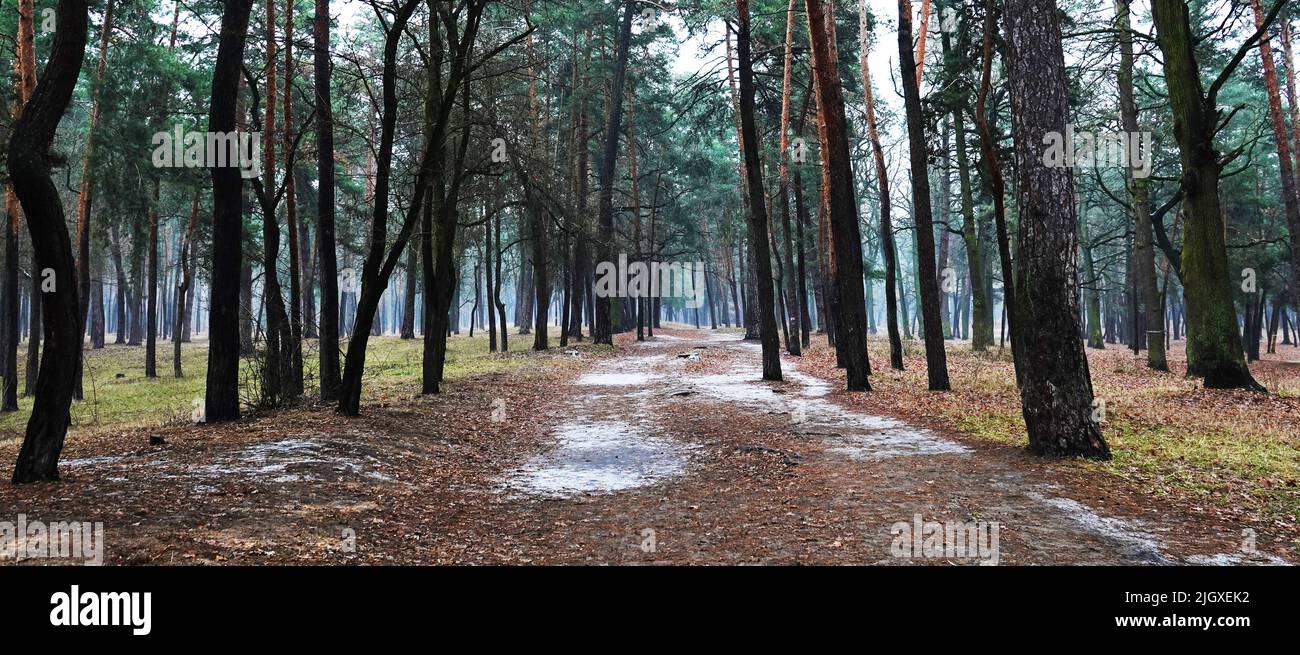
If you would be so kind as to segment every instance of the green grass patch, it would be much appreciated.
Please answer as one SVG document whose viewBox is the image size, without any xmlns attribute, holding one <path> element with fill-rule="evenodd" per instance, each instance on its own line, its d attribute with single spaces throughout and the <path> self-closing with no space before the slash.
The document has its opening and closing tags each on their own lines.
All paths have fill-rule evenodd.
<svg viewBox="0 0 1300 655">
<path fill-rule="evenodd" d="M 84 400 L 73 402 L 71 413 L 73 431 L 131 428 L 190 421 L 193 409 L 204 397 L 207 358 L 207 342 L 182 344 L 183 378 L 173 377 L 171 342 L 159 341 L 157 359 L 159 378 L 145 378 L 145 346 L 109 345 L 101 349 L 85 351 Z M 577 366 L 580 359 L 564 354 L 568 350 L 577 350 L 588 356 L 613 352 L 609 346 L 595 346 L 585 341 L 560 350 L 556 334 L 551 340 L 552 349 L 541 354 L 531 351 L 533 336 L 510 334 L 510 353 L 489 353 L 487 335 L 478 331 L 472 339 L 467 334 L 450 336 L 443 380 L 452 383 L 482 375 L 507 374 L 526 378 L 559 368 Z M 363 401 L 386 396 L 412 396 L 421 391 L 423 339 L 403 340 L 396 337 L 373 337 L 369 340 L 363 384 Z M 20 349 L 19 381 L 19 411 L 0 415 L 0 440 L 21 438 L 31 413 L 32 398 L 22 397 L 26 346 Z M 304 343 L 304 374 L 308 397 L 319 395 L 317 341 L 311 340 Z M 248 402 L 256 395 L 253 357 L 241 359 L 241 396 Z"/>
</svg>

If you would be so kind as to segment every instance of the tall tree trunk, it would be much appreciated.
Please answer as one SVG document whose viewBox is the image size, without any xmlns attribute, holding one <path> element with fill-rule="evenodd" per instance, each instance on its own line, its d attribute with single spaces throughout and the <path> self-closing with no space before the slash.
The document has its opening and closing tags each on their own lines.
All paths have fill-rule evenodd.
<svg viewBox="0 0 1300 655">
<path fill-rule="evenodd" d="M 1283 67 L 1285 72 L 1288 103 L 1295 143 L 1295 147 L 1292 152 L 1296 159 L 1296 166 L 1294 170 L 1297 176 L 1297 184 L 1300 184 L 1300 101 L 1297 97 L 1297 86 L 1291 35 L 1292 35 L 1289 16 L 1281 20 L 1281 38 L 1283 45 Z M 1296 192 L 1300 196 L 1300 187 Z M 1286 321 L 1282 320 L 1284 328 Z M 1296 252 L 1294 245 L 1292 251 Z"/>
<path fill-rule="evenodd" d="M 750 47 L 750 20 L 748 0 L 736 0 L 738 14 L 737 51 L 739 62 L 739 83 L 740 109 L 750 211 L 748 219 L 749 237 L 755 270 L 754 275 L 758 304 L 757 319 L 762 347 L 763 380 L 781 381 L 780 346 L 774 312 L 774 295 L 769 244 L 768 220 L 763 189 L 762 164 L 759 158 L 757 130 L 754 117 L 755 93 Z"/>
<path fill-rule="evenodd" d="M 870 367 L 866 345 L 866 322 L 861 243 L 842 89 L 832 34 L 834 4 L 829 13 L 821 0 L 806 0 L 812 56 L 816 69 L 814 80 L 818 95 L 818 109 L 825 132 L 827 149 L 823 153 L 829 184 L 824 186 L 834 257 L 834 292 L 838 298 L 835 322 L 837 351 L 843 354 L 848 391 L 871 390 L 868 378 Z"/>
<path fill-rule="evenodd" d="M 240 349 L 239 320 L 243 231 L 243 198 L 241 172 L 233 166 L 211 168 L 213 191 L 213 210 L 209 347 L 204 420 L 213 422 L 237 419 L 240 414 L 239 385 L 239 359 Z M 235 132 L 237 125 L 237 101 L 240 77 L 252 0 L 226 0 L 221 25 L 218 53 L 213 74 L 209 129 L 226 133 Z"/>
<path fill-rule="evenodd" d="M 301 257 L 298 235 L 298 208 L 296 192 L 296 170 L 297 166 L 296 139 L 294 132 L 292 90 L 293 92 L 295 61 L 293 57 L 294 29 L 294 0 L 286 0 L 284 40 L 285 44 L 284 58 L 283 113 L 283 137 L 285 165 L 286 238 L 288 246 L 290 289 L 289 316 L 289 390 L 292 397 L 300 397 L 304 391 L 304 379 L 302 350 L 303 328 L 302 322 Z"/>
<path fill-rule="evenodd" d="M 1300 197 L 1297 193 L 1297 179 L 1292 165 L 1291 152 L 1286 126 L 1286 119 L 1282 105 L 1279 83 L 1269 38 L 1266 30 L 1260 40 L 1259 52 L 1263 65 L 1264 79 L 1269 102 L 1270 113 L 1278 158 L 1284 209 L 1290 234 L 1293 257 L 1291 285 L 1296 295 L 1300 297 L 1300 261 L 1295 260 L 1300 251 Z M 1251 0 L 1257 30 L 1265 30 L 1266 21 L 1260 0 Z M 1287 68 L 1291 67 L 1288 39 L 1284 38 L 1284 53 L 1288 55 Z M 1300 150 L 1300 140 L 1295 146 Z"/>
<path fill-rule="evenodd" d="M 1145 343 L 1148 350 L 1147 365 L 1154 370 L 1168 370 L 1165 355 L 1162 309 L 1155 272 L 1154 247 L 1148 180 L 1136 176 L 1131 166 L 1127 174 L 1131 200 L 1131 211 L 1134 221 L 1133 258 L 1134 276 L 1133 281 L 1136 286 L 1135 300 L 1144 316 L 1146 326 Z M 1118 72 L 1118 88 L 1123 129 L 1131 140 L 1139 134 L 1138 110 L 1134 95 L 1133 70 L 1133 39 L 1130 24 L 1131 0 L 1116 0 L 1116 27 L 1120 44 L 1120 68 Z"/>
<path fill-rule="evenodd" d="M 1073 456 L 1107 459 L 1111 456 L 1094 415 L 1092 384 L 1080 334 L 1077 257 L 1078 250 L 1072 169 L 1044 164 L 1041 148 L 1047 133 L 1064 134 L 1071 119 L 1060 28 L 1054 0 L 1007 0 L 1004 18 L 1007 42 L 1008 74 L 1017 170 L 1019 256 L 1016 262 L 1016 289 L 1023 292 L 1016 308 L 1025 365 L 1021 396 L 1031 452 L 1042 455 Z"/>
<path fill-rule="evenodd" d="M 880 207 L 879 229 L 884 267 L 887 330 L 890 346 L 890 361 L 892 369 L 903 370 L 904 366 L 902 347 L 898 324 L 897 279 L 897 257 L 891 221 L 891 204 L 888 174 L 878 131 L 874 106 L 874 95 L 868 62 L 870 33 L 867 18 L 867 0 L 859 0 L 860 60 L 868 135 L 874 159 Z"/>
<path fill-rule="evenodd" d="M 1017 343 L 1016 320 L 1016 296 L 1015 279 L 1010 249 L 1005 207 L 1005 187 L 986 104 L 991 85 L 991 79 L 994 39 L 996 32 L 996 0 L 985 0 L 985 16 L 983 42 L 981 83 L 976 102 L 976 119 L 980 137 L 982 157 L 986 165 L 994 210 L 994 219 L 1003 284 L 1003 333 L 1010 336 L 1012 347 L 1012 358 L 1018 385 L 1023 380 L 1023 368 Z"/>
<path fill-rule="evenodd" d="M 1206 92 L 1202 84 L 1186 4 L 1180 0 L 1153 0 L 1152 16 L 1165 64 L 1165 78 L 1174 119 L 1174 134 L 1180 150 L 1182 169 L 1183 213 L 1186 217 L 1182 261 L 1183 279 L 1187 305 L 1187 345 L 1188 375 L 1203 377 L 1207 388 L 1242 388 L 1264 390 L 1251 375 L 1243 358 L 1230 286 L 1223 217 L 1217 186 L 1224 164 L 1214 146 L 1215 133 L 1221 128 L 1216 93 L 1237 63 L 1230 63 Z M 1238 63 L 1259 34 L 1246 41 L 1233 61 Z M 1270 21 L 1285 2 L 1280 0 L 1265 23 Z M 1300 226 L 1291 225 L 1293 237 Z"/>
<path fill-rule="evenodd" d="M 77 209 L 76 235 L 77 243 L 77 274 L 78 294 L 80 302 L 79 313 L 83 332 L 88 316 L 90 295 L 90 268 L 91 264 L 90 223 L 93 192 L 93 177 L 92 169 L 99 123 L 101 94 L 106 68 L 106 55 L 112 31 L 115 0 L 108 0 L 101 29 L 98 58 L 91 93 L 91 103 L 81 170 L 81 178 Z M 78 370 L 74 396 L 80 400 L 82 396 L 82 371 Z"/>
<path fill-rule="evenodd" d="M 8 172 L 25 215 L 31 236 L 36 271 L 52 271 L 54 285 L 43 302 L 46 344 L 36 386 L 36 397 L 12 478 L 14 484 L 58 479 L 57 463 L 70 421 L 70 409 L 76 372 L 81 360 L 81 322 L 73 252 L 58 189 L 51 177 L 50 151 L 59 123 L 71 100 L 82 65 L 87 39 L 88 9 L 85 0 L 60 0 L 55 14 L 57 29 L 53 46 L 40 82 L 14 125 L 8 148 Z"/>
<path fill-rule="evenodd" d="M 786 341 L 789 354 L 797 356 L 801 355 L 801 343 L 800 328 L 802 316 L 798 309 L 798 288 L 802 281 L 794 264 L 790 214 L 789 173 L 789 139 L 790 105 L 792 91 L 793 45 L 797 0 L 789 0 L 787 11 L 783 66 L 782 104 L 780 124 L 780 182 L 779 197 L 784 238 L 784 291 L 789 323 Z"/>
<path fill-rule="evenodd" d="M 969 103 L 966 95 L 958 94 L 952 113 L 957 163 L 960 209 L 962 220 L 961 235 L 965 246 L 969 283 L 970 313 L 965 302 L 961 303 L 962 323 L 961 337 L 966 338 L 966 322 L 968 318 L 973 324 L 970 334 L 973 352 L 984 352 L 993 342 L 993 307 L 985 247 L 979 237 L 987 231 L 980 229 L 975 216 L 967 143 L 966 112 Z M 945 32 L 942 37 L 946 59 L 950 50 L 950 36 Z M 966 40 L 963 36 L 959 41 L 960 50 L 965 50 Z"/>
<path fill-rule="evenodd" d="M 5 208 L 7 216 L 5 290 L 5 323 L 3 411 L 17 411 L 17 370 L 18 348 L 21 339 L 20 314 L 21 294 L 19 282 L 19 247 L 21 206 L 11 180 L 5 190 Z M 32 0 L 19 0 L 15 54 L 16 90 L 12 113 L 13 123 L 17 123 L 24 107 L 31 97 L 36 85 L 34 42 L 34 9 Z M 39 340 L 39 305 L 34 303 L 30 309 L 32 330 L 29 345 L 26 387 L 29 396 L 34 387 L 37 370 L 35 348 Z"/>
<path fill-rule="evenodd" d="M 330 56 L 330 0 L 315 0 L 313 26 L 315 110 L 318 187 L 317 198 L 317 245 L 320 261 L 321 310 L 318 323 L 319 339 L 319 368 L 321 401 L 329 402 L 338 399 L 340 382 L 339 337 L 339 303 L 338 274 L 335 233 L 335 190 L 334 145 L 331 82 L 332 64 Z"/>
<path fill-rule="evenodd" d="M 906 74 L 917 66 L 912 53 L 911 0 L 899 0 L 899 42 L 909 142 L 913 199 L 913 211 L 916 228 L 920 305 L 922 311 L 929 389 L 933 391 L 945 391 L 950 389 L 940 308 L 941 299 L 935 262 L 935 248 L 923 118 L 921 114 L 919 90 L 916 79 Z"/>
<path fill-rule="evenodd" d="M 598 256 L 601 262 L 610 262 L 614 260 L 613 195 L 614 176 L 621 130 L 623 98 L 631 36 L 632 17 L 637 10 L 637 4 L 630 0 L 625 5 L 617 43 L 613 79 L 611 83 L 609 107 L 606 119 L 605 140 L 599 173 Z M 610 299 L 605 296 L 595 298 L 595 313 L 592 328 L 592 341 L 598 344 L 612 344 L 611 307 Z"/>
</svg>

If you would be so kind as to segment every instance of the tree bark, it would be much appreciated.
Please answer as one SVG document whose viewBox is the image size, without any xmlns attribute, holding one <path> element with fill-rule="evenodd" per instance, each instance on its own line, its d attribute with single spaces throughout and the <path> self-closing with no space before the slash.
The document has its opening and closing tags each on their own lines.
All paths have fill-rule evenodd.
<svg viewBox="0 0 1300 655">
<path fill-rule="evenodd" d="M 1018 299 L 1016 325 L 1021 337 L 1025 366 L 1021 397 L 1031 453 L 1107 459 L 1111 456 L 1094 416 L 1093 393 L 1088 366 L 1080 335 L 1077 258 L 1078 248 L 1072 170 L 1066 167 L 1050 167 L 1042 161 L 1042 144 L 1047 133 L 1064 134 L 1071 119 L 1061 35 L 1055 0 L 1007 0 L 1004 19 L 1007 41 L 1008 79 L 1012 109 L 1012 130 L 1015 144 L 1019 216 L 1018 233 L 1020 248 L 1015 270 Z"/>
<path fill-rule="evenodd" d="M 1242 352 L 1229 278 L 1224 225 L 1217 185 L 1224 163 L 1214 145 L 1215 133 L 1222 127 L 1216 97 L 1220 83 L 1236 66 L 1231 62 L 1207 92 L 1201 81 L 1186 4 L 1180 0 L 1153 0 L 1152 13 L 1158 45 L 1164 57 L 1166 82 L 1182 167 L 1183 213 L 1186 217 L 1182 259 L 1183 278 L 1187 307 L 1187 345 L 1188 375 L 1202 377 L 1207 388 L 1243 388 L 1264 391 L 1249 373 Z M 1240 52 L 1254 43 L 1249 38 Z M 1283 1 L 1271 13 L 1275 16 Z"/>
<path fill-rule="evenodd" d="M 1300 197 L 1297 193 L 1297 179 L 1292 165 L 1291 150 L 1281 98 L 1278 78 L 1272 52 L 1270 40 L 1265 32 L 1260 41 L 1259 52 L 1263 65 L 1264 79 L 1268 97 L 1270 114 L 1278 158 L 1284 209 L 1290 236 L 1293 258 L 1291 285 L 1294 294 L 1300 297 L 1300 261 L 1296 261 L 1296 255 L 1300 254 Z M 1267 24 L 1260 0 L 1251 0 L 1256 28 L 1262 31 Z M 1288 39 L 1284 39 L 1284 52 L 1288 55 L 1287 68 L 1291 66 Z M 1300 141 L 1296 147 L 1300 149 Z"/>
<path fill-rule="evenodd" d="M 919 279 L 920 306 L 922 311 L 929 389 L 933 391 L 945 391 L 950 389 L 940 308 L 941 299 L 935 262 L 934 236 L 923 119 L 921 112 L 918 79 L 905 74 L 917 66 L 912 54 L 911 0 L 899 0 L 899 43 L 910 152 L 913 212 L 915 221 Z"/>
<path fill-rule="evenodd" d="M 330 0 L 316 0 L 313 21 L 315 120 L 318 183 L 317 202 L 317 245 L 320 261 L 320 317 L 318 322 L 320 395 L 322 401 L 330 402 L 338 399 L 340 382 L 339 337 L 339 298 L 337 257 L 335 231 L 335 184 L 333 118 L 331 104 L 330 13 Z"/>
<path fill-rule="evenodd" d="M 750 47 L 750 20 L 748 0 L 736 0 L 738 14 L 737 53 L 739 64 L 739 87 L 741 120 L 750 210 L 748 221 L 750 246 L 753 253 L 754 275 L 758 305 L 757 320 L 762 348 L 763 380 L 781 381 L 780 346 L 774 310 L 774 295 L 769 244 L 768 219 L 763 191 L 762 163 L 759 158 L 757 132 L 754 116 L 755 92 Z"/>
<path fill-rule="evenodd" d="M 83 62 L 87 38 L 88 10 L 85 0 L 60 0 L 55 13 L 57 28 L 53 45 L 41 79 L 14 126 L 8 149 L 8 170 L 30 230 L 36 271 L 52 270 L 54 285 L 43 302 L 46 344 L 36 386 L 36 397 L 12 478 L 15 484 L 58 479 L 57 463 L 70 421 L 70 410 L 76 375 L 81 359 L 81 325 L 74 257 L 58 189 L 51 177 L 50 150 L 60 121 L 70 103 Z"/>
<path fill-rule="evenodd" d="M 632 17 L 637 10 L 637 4 L 630 0 L 625 5 L 617 43 L 613 78 L 610 88 L 609 108 L 606 119 L 605 140 L 599 173 L 598 256 L 602 262 L 610 262 L 614 260 L 613 194 L 614 176 L 621 130 L 623 98 L 631 36 Z M 612 344 L 611 305 L 609 297 L 596 297 L 592 336 L 593 344 Z"/>
<path fill-rule="evenodd" d="M 835 293 L 838 299 L 835 322 L 837 351 L 842 352 L 848 391 L 869 391 L 870 365 L 866 345 L 866 325 L 861 242 L 841 81 L 832 38 L 833 4 L 829 13 L 821 0 L 806 0 L 812 56 L 816 70 L 814 79 L 818 92 L 819 111 L 826 134 L 826 148 L 823 155 L 830 184 L 823 189 L 829 192 L 827 199 L 828 216 L 834 255 Z"/>
<path fill-rule="evenodd" d="M 1015 326 L 1016 306 L 1016 294 L 1014 270 L 1010 249 L 1005 207 L 1005 187 L 986 104 L 991 85 L 993 43 L 996 32 L 996 0 L 985 0 L 985 7 L 981 83 L 976 102 L 976 119 L 980 137 L 982 157 L 987 169 L 990 191 L 993 201 L 995 226 L 1003 285 L 1003 334 L 1009 335 L 1012 349 L 1012 358 L 1018 385 L 1022 380 L 1022 370 Z"/>
<path fill-rule="evenodd" d="M 211 168 L 213 184 L 213 211 L 209 347 L 204 420 L 208 422 L 235 420 L 240 416 L 239 381 L 239 363 L 240 347 L 239 320 L 243 231 L 243 198 L 241 172 L 233 166 Z M 237 125 L 237 101 L 240 77 L 252 0 L 226 0 L 221 25 L 218 53 L 213 75 L 209 122 L 209 130 L 227 133 L 234 132 Z"/>
<path fill-rule="evenodd" d="M 859 0 L 860 60 L 868 135 L 875 165 L 880 209 L 879 229 L 884 267 L 887 330 L 890 347 L 890 357 L 891 369 L 904 370 L 903 355 L 898 323 L 897 280 L 897 257 L 891 219 L 891 206 L 888 173 L 879 136 L 874 106 L 874 96 L 868 60 L 869 48 L 869 28 L 867 20 L 867 0 Z"/>
</svg>

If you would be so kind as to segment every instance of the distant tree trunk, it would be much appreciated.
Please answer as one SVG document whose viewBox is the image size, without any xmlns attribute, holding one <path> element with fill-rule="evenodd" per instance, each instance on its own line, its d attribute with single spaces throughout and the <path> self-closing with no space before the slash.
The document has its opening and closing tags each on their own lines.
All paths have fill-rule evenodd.
<svg viewBox="0 0 1300 655">
<path fill-rule="evenodd" d="M 798 255 L 797 264 L 799 279 L 799 301 L 801 316 L 801 346 L 805 348 L 809 347 L 811 343 L 811 317 L 809 311 L 809 301 L 807 283 L 806 258 L 807 243 L 805 236 L 808 226 L 809 218 L 807 208 L 803 198 L 803 188 L 801 174 L 796 171 L 793 180 L 798 232 Z"/>
<path fill-rule="evenodd" d="M 400 338 L 404 340 L 415 339 L 415 324 L 418 266 L 418 249 L 417 244 L 413 243 L 408 247 L 405 277 L 403 307 L 403 319 L 401 325 Z"/>
<path fill-rule="evenodd" d="M 589 288 L 585 283 L 590 265 L 590 224 L 587 214 L 589 207 L 588 171 L 589 167 L 589 102 L 588 73 L 592 51 L 588 46 L 584 51 L 580 67 L 575 70 L 575 94 L 578 98 L 572 148 L 574 161 L 573 177 L 574 185 L 573 213 L 574 217 L 573 264 L 570 274 L 570 309 L 569 336 L 581 342 L 583 338 L 582 329 L 583 310 L 589 294 Z M 589 28 L 583 32 L 585 42 L 591 44 L 591 32 Z"/>
<path fill-rule="evenodd" d="M 867 326 L 863 288 L 863 269 L 861 245 L 844 103 L 833 38 L 833 13 L 827 13 L 822 0 L 806 0 L 812 56 L 816 68 L 814 80 L 818 94 L 818 110 L 825 133 L 826 150 L 823 154 L 829 184 L 824 186 L 831 241 L 834 254 L 834 292 L 837 296 L 835 326 L 836 351 L 841 353 L 847 376 L 847 389 L 851 391 L 871 390 L 868 378 L 870 367 L 866 344 Z"/>
<path fill-rule="evenodd" d="M 173 340 L 173 367 L 174 377 L 179 378 L 183 377 L 182 358 L 182 336 L 190 309 L 187 304 L 193 284 L 193 270 L 188 254 L 189 250 L 196 247 L 194 240 L 198 217 L 200 196 L 196 191 L 193 198 L 189 222 L 182 240 L 177 264 L 181 267 L 181 280 L 176 290 L 176 309 L 174 317 Z"/>
<path fill-rule="evenodd" d="M 897 281 L 897 257 L 891 220 L 891 206 L 888 173 L 878 132 L 874 106 L 874 97 L 868 60 L 870 35 L 867 19 L 867 0 L 859 0 L 860 57 L 859 62 L 861 70 L 868 135 L 875 163 L 880 211 L 879 229 L 884 267 L 887 329 L 890 346 L 891 369 L 904 370 L 903 354 L 898 324 Z"/>
<path fill-rule="evenodd" d="M 115 225 L 110 225 L 109 229 L 110 245 L 110 251 L 113 261 L 116 274 L 116 297 L 115 344 L 125 344 L 127 339 L 127 324 L 128 288 L 129 284 L 123 260 L 121 245 Z"/>
<path fill-rule="evenodd" d="M 1081 337 L 1077 276 L 1077 221 L 1074 210 L 1072 169 L 1045 165 L 1041 154 L 1046 133 L 1064 134 L 1071 119 L 1060 28 L 1054 0 L 1006 0 L 1004 20 L 1007 40 L 1008 74 L 1016 155 L 1020 246 L 1016 263 L 1016 287 L 1020 292 L 1016 325 L 1021 332 L 1025 368 L 1021 396 L 1030 449 L 1035 454 L 1109 459 L 1110 453 L 1093 414 L 1093 391 Z"/>
<path fill-rule="evenodd" d="M 156 359 L 156 345 L 158 321 L 158 296 L 159 288 L 158 265 L 158 218 L 157 206 L 159 202 L 159 180 L 155 179 L 153 183 L 153 201 L 148 213 L 149 228 L 148 237 L 147 266 L 146 334 L 145 373 L 146 378 L 157 378 Z"/>
<path fill-rule="evenodd" d="M 1182 268 L 1187 307 L 1187 345 L 1188 375 L 1203 377 L 1207 388 L 1243 388 L 1263 391 L 1250 373 L 1243 358 L 1230 286 L 1223 218 L 1217 184 L 1225 163 L 1214 146 L 1215 133 L 1222 127 L 1217 106 L 1217 91 L 1242 58 L 1236 56 L 1206 92 L 1202 84 L 1194 50 L 1195 42 L 1189 23 L 1187 5 L 1181 0 L 1153 0 L 1152 17 L 1165 64 L 1164 71 L 1182 165 L 1183 213 L 1185 217 Z M 1271 22 L 1285 2 L 1280 0 L 1264 23 Z M 1254 44 L 1257 35 L 1242 45 L 1241 53 Z M 1300 225 L 1291 224 L 1293 239 Z"/>
<path fill-rule="evenodd" d="M 90 328 L 91 349 L 102 349 L 105 345 L 105 314 L 103 290 L 103 283 L 104 259 L 102 254 L 96 254 L 91 256 L 94 270 L 91 280 Z"/>
<path fill-rule="evenodd" d="M 208 365 L 206 383 L 205 422 L 236 420 L 240 416 L 239 381 L 241 276 L 243 233 L 243 203 L 242 182 L 239 169 L 230 166 L 211 169 L 213 184 L 213 212 Z M 236 130 L 239 83 L 252 0 L 226 0 L 222 18 L 218 52 L 213 74 L 209 123 L 209 130 L 228 133 Z"/>
<path fill-rule="evenodd" d="M 961 236 L 965 247 L 969 282 L 970 312 L 965 301 L 959 306 L 962 319 L 961 338 L 967 338 L 966 321 L 974 323 L 969 335 L 973 352 L 983 352 L 993 344 L 993 306 L 985 248 L 979 237 L 987 232 L 980 229 L 975 216 L 967 143 L 966 112 L 969 103 L 966 95 L 959 94 L 952 112 L 959 187 L 959 201 L 962 220 Z M 945 32 L 942 37 L 946 60 L 950 47 L 950 36 Z M 959 40 L 960 49 L 966 48 L 966 39 L 963 35 Z"/>
<path fill-rule="evenodd" d="M 72 246 L 57 185 L 51 178 L 50 150 L 60 121 L 72 97 L 82 65 L 87 38 L 88 10 L 85 0 L 60 0 L 56 10 L 57 32 L 42 79 L 14 125 L 8 147 L 8 173 L 25 215 L 31 236 L 36 271 L 53 270 L 55 283 L 44 303 L 46 345 L 36 386 L 36 397 L 12 479 L 15 484 L 58 479 L 57 463 L 70 421 L 70 407 L 82 348 L 80 313 L 76 278 Z"/>
<path fill-rule="evenodd" d="M 321 312 L 318 323 L 319 341 L 319 371 L 321 400 L 327 403 L 338 399 L 340 384 L 339 333 L 339 299 L 335 228 L 335 185 L 333 120 L 331 104 L 330 0 L 315 0 L 313 24 L 315 119 L 318 182 L 317 203 L 317 245 L 320 261 Z"/>
<path fill-rule="evenodd" d="M 1087 343 L 1088 348 L 1101 349 L 1105 348 L 1101 325 L 1101 311 L 1099 278 L 1095 270 L 1092 242 L 1087 217 L 1087 205 L 1083 204 L 1080 212 L 1081 250 L 1083 261 L 1083 293 L 1085 300 Z"/>
<path fill-rule="evenodd" d="M 632 29 L 632 19 L 637 10 L 637 3 L 629 0 L 625 6 L 618 39 L 613 78 L 610 88 L 609 110 L 606 117 L 605 140 L 599 173 L 598 256 L 601 262 L 611 262 L 614 258 L 613 194 L 614 176 L 621 130 L 623 97 Z M 592 341 L 598 344 L 612 344 L 611 305 L 609 297 L 602 296 L 595 299 L 594 321 L 592 325 Z"/>
<path fill-rule="evenodd" d="M 755 98 L 754 78 L 750 49 L 750 21 L 748 0 L 736 0 L 738 14 L 737 51 L 739 62 L 739 84 L 740 108 L 750 210 L 748 218 L 749 239 L 753 255 L 754 275 L 758 305 L 757 318 L 762 346 L 763 380 L 781 381 L 780 346 L 774 312 L 774 295 L 769 244 L 768 220 L 765 203 L 763 179 L 754 114 Z"/>
<path fill-rule="evenodd" d="M 921 114 L 919 87 L 914 82 L 919 81 L 920 70 L 915 78 L 905 74 L 918 66 L 912 55 L 911 0 L 899 0 L 899 44 L 909 141 L 914 215 L 916 228 L 920 305 L 922 311 L 929 389 L 933 391 L 945 391 L 950 389 L 947 369 L 943 327 L 940 312 L 941 299 L 934 257 L 935 251 L 923 118 Z"/>
<path fill-rule="evenodd" d="M 485 312 L 486 312 L 489 337 L 489 352 L 497 352 L 497 296 L 494 278 L 495 273 L 493 252 L 495 248 L 492 240 L 494 216 L 489 215 L 484 228 L 483 243 L 486 304 Z M 562 336 L 567 335 L 567 330 L 562 329 Z"/>
<path fill-rule="evenodd" d="M 642 222 L 641 217 L 642 209 L 637 161 L 637 146 L 635 136 L 635 85 L 629 82 L 627 86 L 627 130 L 629 173 L 631 192 L 633 232 L 633 245 L 632 262 L 643 264 L 642 235 Z M 639 293 L 633 296 L 636 318 L 636 341 L 645 341 L 643 300 L 649 293 L 650 289 L 641 289 Z"/>
<path fill-rule="evenodd" d="M 1131 198 L 1131 212 L 1134 220 L 1133 259 L 1134 274 L 1133 281 L 1136 285 L 1135 302 L 1145 318 L 1146 332 L 1144 339 L 1148 351 L 1147 364 L 1152 369 L 1166 371 L 1168 367 L 1165 359 L 1162 308 L 1155 272 L 1153 235 L 1148 180 L 1136 177 L 1131 166 L 1128 172 L 1128 182 Z M 1134 95 L 1133 74 L 1133 41 L 1130 23 L 1131 0 L 1116 0 L 1116 25 L 1120 46 L 1120 68 L 1118 72 L 1118 85 L 1121 116 L 1124 131 L 1132 138 L 1139 134 L 1138 110 Z"/>
<path fill-rule="evenodd" d="M 505 305 L 502 299 L 502 263 L 503 253 L 501 249 L 501 216 L 497 216 L 489 222 L 489 226 L 495 223 L 493 242 L 493 249 L 495 253 L 495 270 L 494 279 L 495 287 L 493 291 L 500 330 L 500 347 L 502 352 L 508 351 L 507 323 Z M 581 316 L 581 307 L 577 313 Z"/>
</svg>

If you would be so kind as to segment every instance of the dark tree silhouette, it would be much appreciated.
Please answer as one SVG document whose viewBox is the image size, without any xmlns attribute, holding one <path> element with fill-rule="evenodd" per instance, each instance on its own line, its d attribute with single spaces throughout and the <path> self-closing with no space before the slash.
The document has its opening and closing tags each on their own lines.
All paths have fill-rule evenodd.
<svg viewBox="0 0 1300 655">
<path fill-rule="evenodd" d="M 87 38 L 88 12 L 86 0 L 60 0 L 55 15 L 57 28 L 48 62 L 33 94 L 14 125 L 8 149 L 8 170 L 29 227 L 35 261 L 34 271 L 54 286 L 42 290 L 46 296 L 42 305 L 46 343 L 35 390 L 36 396 L 12 479 L 15 484 L 58 478 L 57 464 L 70 420 L 70 407 L 81 357 L 81 324 L 73 250 L 58 189 L 51 177 L 51 150 L 56 130 L 71 100 L 83 62 Z"/>
</svg>

